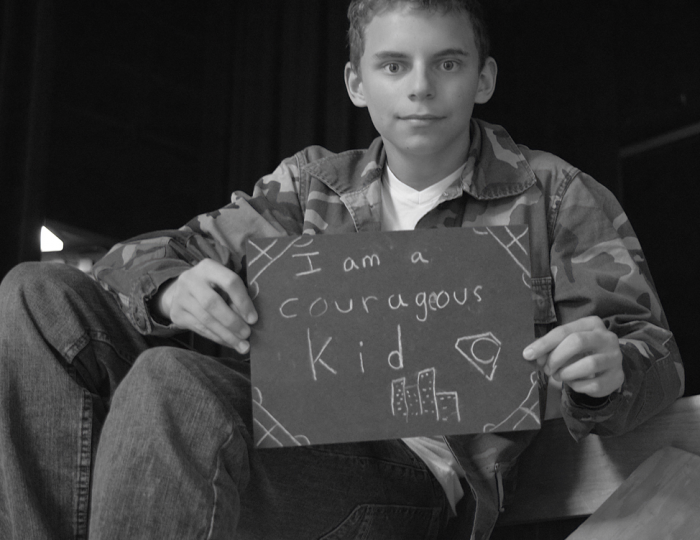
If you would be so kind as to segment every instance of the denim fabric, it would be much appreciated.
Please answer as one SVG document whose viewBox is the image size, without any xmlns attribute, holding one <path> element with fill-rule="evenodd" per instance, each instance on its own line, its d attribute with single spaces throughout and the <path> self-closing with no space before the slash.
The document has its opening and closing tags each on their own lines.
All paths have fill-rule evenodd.
<svg viewBox="0 0 700 540">
<path fill-rule="evenodd" d="M 84 274 L 67 266 L 32 263 L 18 266 L 4 278 L 0 292 L 0 539 L 80 539 L 91 538 L 444 538 L 459 520 L 447 522 L 448 506 L 444 493 L 424 464 L 400 441 L 290 449 L 251 450 L 248 365 L 235 360 L 210 358 L 188 350 L 164 346 L 174 342 L 140 335 L 129 323 L 111 296 Z"/>
<path fill-rule="evenodd" d="M 111 394 L 140 353 L 151 345 L 166 341 L 142 337 L 129 325 L 115 303 L 100 286 L 77 270 L 61 265 L 30 263 L 14 268 L 3 280 L 0 293 L 0 538 L 37 540 L 59 538 L 87 538 L 91 466 L 98 436 L 108 408 Z"/>
</svg>

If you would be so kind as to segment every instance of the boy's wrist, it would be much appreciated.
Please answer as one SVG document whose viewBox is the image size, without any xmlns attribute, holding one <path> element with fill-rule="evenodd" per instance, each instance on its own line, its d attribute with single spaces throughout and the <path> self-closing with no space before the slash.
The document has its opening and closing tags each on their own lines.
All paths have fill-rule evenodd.
<svg viewBox="0 0 700 540">
<path fill-rule="evenodd" d="M 169 314 L 169 298 L 166 294 L 175 281 L 175 279 L 170 279 L 162 284 L 154 295 L 146 301 L 146 306 L 152 319 L 156 322 L 165 326 L 171 325 Z"/>
</svg>

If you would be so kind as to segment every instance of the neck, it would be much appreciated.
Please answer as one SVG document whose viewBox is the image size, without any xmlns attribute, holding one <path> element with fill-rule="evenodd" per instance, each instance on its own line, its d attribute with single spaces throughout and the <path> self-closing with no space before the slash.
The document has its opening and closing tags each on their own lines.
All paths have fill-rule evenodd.
<svg viewBox="0 0 700 540">
<path fill-rule="evenodd" d="M 440 181 L 459 168 L 467 159 L 469 144 L 465 144 L 461 152 L 448 155 L 424 156 L 408 155 L 389 145 L 385 145 L 388 164 L 395 176 L 405 184 L 418 191 L 422 191 Z"/>
</svg>

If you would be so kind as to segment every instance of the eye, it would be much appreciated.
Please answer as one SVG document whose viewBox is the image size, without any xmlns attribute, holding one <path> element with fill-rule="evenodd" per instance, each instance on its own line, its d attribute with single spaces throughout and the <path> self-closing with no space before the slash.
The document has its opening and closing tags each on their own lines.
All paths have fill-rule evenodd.
<svg viewBox="0 0 700 540">
<path fill-rule="evenodd" d="M 451 60 L 447 60 L 442 63 L 443 70 L 448 71 L 453 71 L 457 69 L 458 65 L 455 61 Z"/>
<path fill-rule="evenodd" d="M 392 74 L 398 73 L 400 70 L 400 65 L 397 63 L 393 62 L 385 65 L 384 68 L 386 71 Z"/>
</svg>

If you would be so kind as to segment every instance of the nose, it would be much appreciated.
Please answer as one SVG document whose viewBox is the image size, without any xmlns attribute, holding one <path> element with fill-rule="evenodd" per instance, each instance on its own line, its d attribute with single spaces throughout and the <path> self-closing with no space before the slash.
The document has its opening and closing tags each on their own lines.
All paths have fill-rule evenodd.
<svg viewBox="0 0 700 540">
<path fill-rule="evenodd" d="M 431 75 L 427 69 L 417 65 L 412 71 L 410 79 L 409 96 L 411 100 L 421 100 L 433 98 L 435 93 L 434 82 Z"/>
</svg>

